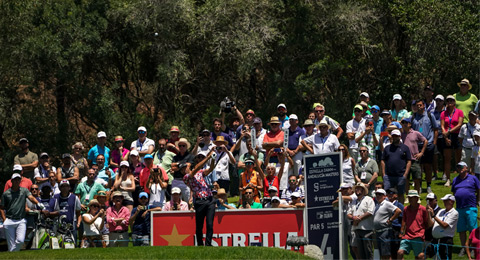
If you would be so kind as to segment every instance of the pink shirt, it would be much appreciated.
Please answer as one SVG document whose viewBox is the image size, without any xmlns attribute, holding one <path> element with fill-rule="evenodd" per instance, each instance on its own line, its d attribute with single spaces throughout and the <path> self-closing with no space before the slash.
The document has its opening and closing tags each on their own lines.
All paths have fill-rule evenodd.
<svg viewBox="0 0 480 260">
<path fill-rule="evenodd" d="M 122 155 L 121 157 L 118 149 L 113 150 L 111 154 L 112 160 L 115 163 L 120 164 L 120 161 L 121 163 L 123 157 L 130 151 L 124 147 L 122 151 Z M 113 167 L 112 170 L 115 171 L 119 167 Z"/>
<path fill-rule="evenodd" d="M 413 160 L 416 160 L 413 156 L 419 153 L 419 149 L 418 144 L 420 143 L 424 144 L 423 143 L 426 139 L 421 133 L 412 129 L 411 128 L 408 134 L 404 133 L 401 134 L 401 138 L 403 143 L 408 147 L 409 147 L 412 157 Z"/>
<path fill-rule="evenodd" d="M 170 201 L 166 203 L 165 203 L 162 209 L 162 211 L 172 211 L 174 206 L 173 200 Z M 179 210 L 184 211 L 188 211 L 189 209 L 188 205 L 185 201 L 181 201 L 179 205 Z"/>
<path fill-rule="evenodd" d="M 119 211 L 115 211 L 114 206 L 107 208 L 106 215 L 109 232 L 120 231 L 128 232 L 128 225 L 130 216 L 130 212 L 127 207 L 122 206 Z M 117 219 L 119 218 L 123 218 L 124 220 L 118 225 L 117 226 L 117 222 L 113 221 L 113 219 Z"/>
<path fill-rule="evenodd" d="M 455 108 L 452 114 L 448 114 L 447 110 L 443 111 L 440 116 L 441 121 L 444 121 L 444 127 L 447 131 L 448 130 L 452 129 L 460 123 L 461 124 L 464 122 L 459 122 L 459 118 L 461 117 L 463 118 L 464 116 L 463 111 Z M 457 135 L 460 131 L 460 127 L 457 131 L 451 133 L 456 133 Z"/>
</svg>

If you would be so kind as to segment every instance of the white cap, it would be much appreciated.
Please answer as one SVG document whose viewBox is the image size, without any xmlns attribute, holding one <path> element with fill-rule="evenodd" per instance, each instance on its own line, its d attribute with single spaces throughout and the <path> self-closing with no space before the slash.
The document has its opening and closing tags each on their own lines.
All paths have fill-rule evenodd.
<svg viewBox="0 0 480 260">
<path fill-rule="evenodd" d="M 277 196 L 273 196 L 271 199 L 272 203 L 275 199 L 276 200 L 280 202 L 281 201 L 279 197 Z"/>
<path fill-rule="evenodd" d="M 402 96 L 400 94 L 396 94 L 393 96 L 393 100 L 398 100 L 396 99 L 401 100 L 402 100 Z"/>
<path fill-rule="evenodd" d="M 171 193 L 174 194 L 181 194 L 181 189 L 179 187 L 175 187 L 171 189 Z"/>
<path fill-rule="evenodd" d="M 271 191 L 277 191 L 278 193 L 278 191 L 277 187 L 272 185 L 273 186 L 269 186 L 268 192 L 269 191 L 273 190 Z"/>
<path fill-rule="evenodd" d="M 60 187 L 65 184 L 69 186 L 70 186 L 70 184 L 68 180 L 63 180 L 59 183 L 59 187 Z"/>
<path fill-rule="evenodd" d="M 436 199 L 436 195 L 432 192 L 430 193 L 428 193 L 426 197 L 426 199 Z"/>
<path fill-rule="evenodd" d="M 397 129 L 393 130 L 391 133 L 391 135 L 394 135 L 401 136 L 401 134 L 399 130 Z"/>
<path fill-rule="evenodd" d="M 140 126 L 139 128 L 138 126 L 137 132 L 142 131 L 143 131 L 147 132 L 146 128 L 144 126 Z"/>
<path fill-rule="evenodd" d="M 23 169 L 21 165 L 17 164 L 15 166 L 14 164 L 13 171 L 22 171 Z"/>
<path fill-rule="evenodd" d="M 444 100 L 445 100 L 444 96 L 440 94 L 436 96 L 435 99 L 439 99 L 443 101 Z"/>
<path fill-rule="evenodd" d="M 455 196 L 451 194 L 446 194 L 445 196 L 440 199 L 444 201 L 446 200 L 450 200 L 455 201 Z"/>
<path fill-rule="evenodd" d="M 386 195 L 386 191 L 383 189 L 377 189 L 375 192 L 375 194 L 381 194 Z"/>
<path fill-rule="evenodd" d="M 122 161 L 121 160 L 120 167 L 125 166 L 129 167 L 129 162 L 127 161 Z"/>
<path fill-rule="evenodd" d="M 364 96 L 368 98 L 369 98 L 369 94 L 366 92 L 362 92 L 360 95 L 360 96 Z"/>
<path fill-rule="evenodd" d="M 285 108 L 286 109 L 287 109 L 285 104 L 282 103 L 278 105 L 277 108 L 277 109 L 281 107 Z"/>
<path fill-rule="evenodd" d="M 301 198 L 301 196 L 299 192 L 293 192 L 291 195 L 291 197 Z"/>
<path fill-rule="evenodd" d="M 139 154 L 137 150 L 133 150 L 130 152 L 130 156 L 134 155 L 135 156 L 139 156 Z"/>
<path fill-rule="evenodd" d="M 15 179 L 16 178 L 22 178 L 22 176 L 20 174 L 16 173 L 14 173 L 11 178 L 11 180 Z"/>
<path fill-rule="evenodd" d="M 295 114 L 291 114 L 289 117 L 290 120 L 298 120 L 298 116 Z"/>
<path fill-rule="evenodd" d="M 98 131 L 97 138 L 101 138 L 104 137 L 106 138 L 107 137 L 105 132 L 104 131 L 100 131 L 99 133 Z"/>
</svg>

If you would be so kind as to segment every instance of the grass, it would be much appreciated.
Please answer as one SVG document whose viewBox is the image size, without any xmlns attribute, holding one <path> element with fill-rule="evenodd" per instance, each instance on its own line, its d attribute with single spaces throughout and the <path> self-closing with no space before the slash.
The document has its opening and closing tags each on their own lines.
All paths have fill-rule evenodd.
<svg viewBox="0 0 480 260">
<path fill-rule="evenodd" d="M 144 247 L 102 248 L 77 249 L 65 250 L 32 250 L 10 253 L 10 252 L 0 253 L 0 259 L 312 259 L 299 253 L 276 248 L 254 247 L 168 247 Z"/>
</svg>

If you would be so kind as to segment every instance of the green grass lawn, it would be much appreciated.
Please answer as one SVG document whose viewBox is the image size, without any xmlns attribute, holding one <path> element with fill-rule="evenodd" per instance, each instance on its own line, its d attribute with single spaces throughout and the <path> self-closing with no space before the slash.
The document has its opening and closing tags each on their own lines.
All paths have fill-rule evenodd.
<svg viewBox="0 0 480 260">
<path fill-rule="evenodd" d="M 276 248 L 254 247 L 173 247 L 167 246 L 165 247 L 137 247 L 115 248 L 96 248 L 63 250 L 31 250 L 11 253 L 9 252 L 0 253 L 0 259 L 311 259 L 299 253 Z"/>
</svg>

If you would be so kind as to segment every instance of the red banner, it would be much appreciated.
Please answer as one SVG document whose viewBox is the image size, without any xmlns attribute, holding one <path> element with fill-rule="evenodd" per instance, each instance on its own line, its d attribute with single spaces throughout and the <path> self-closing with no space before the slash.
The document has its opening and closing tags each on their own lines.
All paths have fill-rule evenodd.
<svg viewBox="0 0 480 260">
<path fill-rule="evenodd" d="M 285 248 L 287 237 L 292 236 L 304 236 L 304 229 L 303 210 L 287 209 L 274 210 L 268 209 L 261 210 L 236 210 L 216 211 L 214 222 L 213 246 L 259 246 Z M 195 212 L 153 212 L 151 220 L 151 244 L 154 246 L 193 246 L 196 244 L 195 233 Z M 204 227 L 204 238 L 205 236 L 205 225 Z"/>
</svg>

